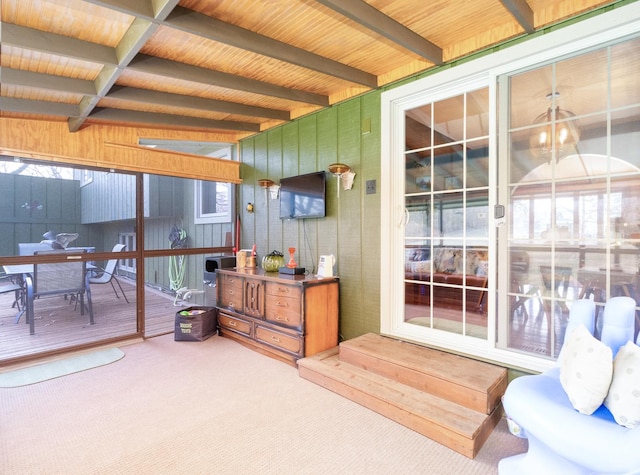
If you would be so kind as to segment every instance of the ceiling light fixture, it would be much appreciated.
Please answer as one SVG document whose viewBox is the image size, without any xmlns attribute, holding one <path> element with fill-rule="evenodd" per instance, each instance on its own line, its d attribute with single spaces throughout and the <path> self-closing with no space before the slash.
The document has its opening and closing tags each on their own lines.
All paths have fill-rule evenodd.
<svg viewBox="0 0 640 475">
<path fill-rule="evenodd" d="M 532 129 L 529 140 L 530 151 L 534 156 L 550 162 L 555 159 L 556 163 L 570 152 L 578 143 L 580 136 L 580 129 L 578 121 L 575 118 L 575 114 L 569 110 L 561 109 L 557 102 L 560 96 L 559 92 L 547 94 L 546 99 L 552 102 L 546 111 L 535 118 L 533 123 L 535 127 Z"/>
</svg>

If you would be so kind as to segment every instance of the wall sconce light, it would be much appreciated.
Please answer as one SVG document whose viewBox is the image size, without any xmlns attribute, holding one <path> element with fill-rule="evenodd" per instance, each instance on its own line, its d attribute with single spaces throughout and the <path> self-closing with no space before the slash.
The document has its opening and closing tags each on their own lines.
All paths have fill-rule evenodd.
<svg viewBox="0 0 640 475">
<path fill-rule="evenodd" d="M 570 152 L 571 148 L 576 146 L 579 140 L 580 134 L 580 129 L 578 121 L 574 119 L 575 114 L 568 110 L 562 109 L 556 103 L 559 99 L 560 93 L 556 92 L 547 94 L 546 99 L 552 102 L 546 111 L 535 118 L 533 124 L 537 126 L 531 131 L 529 139 L 530 150 L 533 155 L 549 162 L 555 157 L 556 162 L 558 161 Z"/>
<path fill-rule="evenodd" d="M 266 179 L 259 179 L 258 182 L 259 186 L 265 189 L 265 194 L 268 191 L 272 200 L 277 199 L 279 195 L 280 186 L 276 184 L 272 180 Z"/>
<path fill-rule="evenodd" d="M 249 213 L 253 213 L 254 211 L 254 207 L 253 203 L 249 202 L 246 207 L 247 212 Z"/>
<path fill-rule="evenodd" d="M 329 165 L 329 171 L 336 177 L 338 186 L 337 187 L 337 195 L 339 199 L 340 193 L 340 189 L 341 183 L 346 191 L 352 188 L 355 173 L 350 166 L 345 164 L 339 163 L 334 163 Z"/>
</svg>

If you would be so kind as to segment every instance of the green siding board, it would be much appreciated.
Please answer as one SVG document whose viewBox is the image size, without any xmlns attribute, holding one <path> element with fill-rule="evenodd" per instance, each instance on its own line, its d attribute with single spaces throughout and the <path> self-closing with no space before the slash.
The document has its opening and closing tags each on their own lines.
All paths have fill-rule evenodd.
<svg viewBox="0 0 640 475">
<path fill-rule="evenodd" d="M 317 138 L 318 134 L 317 127 L 317 120 L 316 115 L 312 115 L 295 122 L 298 124 L 299 136 L 299 141 L 298 145 L 299 153 L 299 162 L 294 165 L 300 169 L 301 169 L 302 164 L 309 167 L 307 171 L 319 170 L 317 165 L 318 161 L 318 155 Z"/>
</svg>

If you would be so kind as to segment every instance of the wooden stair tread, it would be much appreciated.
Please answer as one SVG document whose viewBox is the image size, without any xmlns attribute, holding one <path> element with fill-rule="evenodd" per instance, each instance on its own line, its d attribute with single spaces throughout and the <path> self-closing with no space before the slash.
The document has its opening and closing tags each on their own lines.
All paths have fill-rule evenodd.
<svg viewBox="0 0 640 475">
<path fill-rule="evenodd" d="M 340 360 L 346 362 L 440 397 L 449 399 L 469 408 L 489 415 L 500 402 L 500 398 L 506 389 L 507 381 L 507 372 L 505 368 L 437 350 L 374 334 L 367 334 L 340 343 Z"/>
<path fill-rule="evenodd" d="M 506 371 L 504 368 L 434 349 L 425 347 L 379 335 L 369 333 L 353 339 L 342 342 L 340 345 L 364 353 L 379 355 L 384 355 L 384 360 L 400 365 L 413 368 L 437 377 L 445 381 L 453 381 L 457 384 L 473 389 L 485 390 L 493 386 L 496 380 L 501 378 Z M 405 350 L 408 344 L 412 347 L 410 353 Z"/>
<path fill-rule="evenodd" d="M 320 372 L 326 377 L 338 381 L 381 400 L 396 407 L 416 415 L 434 424 L 445 427 L 466 438 L 473 439 L 485 421 L 486 415 L 435 396 L 396 382 L 390 379 L 349 364 L 340 361 L 338 348 L 312 356 L 297 361 L 299 368 L 305 368 Z"/>
</svg>

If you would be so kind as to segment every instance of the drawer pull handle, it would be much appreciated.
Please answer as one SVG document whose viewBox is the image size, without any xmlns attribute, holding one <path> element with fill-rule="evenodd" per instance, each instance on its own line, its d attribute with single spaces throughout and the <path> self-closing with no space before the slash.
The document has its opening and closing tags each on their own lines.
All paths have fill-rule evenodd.
<svg viewBox="0 0 640 475">
<path fill-rule="evenodd" d="M 289 289 L 287 288 L 283 288 L 279 287 L 278 290 L 280 292 L 288 293 L 289 291 Z"/>
<path fill-rule="evenodd" d="M 237 326 L 235 321 L 231 321 L 231 320 L 228 322 L 229 326 L 235 327 Z"/>
<path fill-rule="evenodd" d="M 275 336 L 271 336 L 271 340 L 275 342 L 279 342 L 278 343 L 281 341 L 280 338 L 279 338 Z"/>
<path fill-rule="evenodd" d="M 280 321 L 284 321 L 288 322 L 289 321 L 288 317 L 283 317 L 279 315 L 276 318 L 276 320 Z"/>
<path fill-rule="evenodd" d="M 228 292 L 231 296 L 232 294 L 233 296 L 234 292 L 233 290 L 229 290 Z"/>
<path fill-rule="evenodd" d="M 276 306 L 283 307 L 287 307 L 289 306 L 287 302 L 283 303 L 282 302 L 278 302 L 277 301 Z"/>
</svg>

